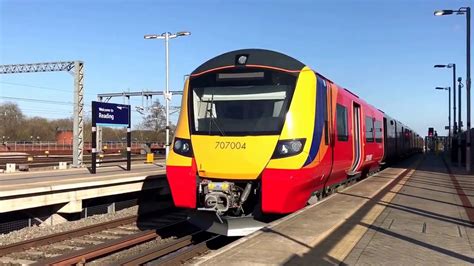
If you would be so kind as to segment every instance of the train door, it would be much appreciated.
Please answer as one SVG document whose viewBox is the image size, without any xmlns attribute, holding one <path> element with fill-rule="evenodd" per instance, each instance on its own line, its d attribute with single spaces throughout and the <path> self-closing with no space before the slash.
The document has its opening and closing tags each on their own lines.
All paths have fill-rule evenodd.
<svg viewBox="0 0 474 266">
<path fill-rule="evenodd" d="M 350 104 L 347 104 L 343 101 L 335 101 L 335 113 L 333 113 L 333 118 L 335 123 L 333 128 L 333 132 L 332 165 L 329 179 L 326 180 L 326 186 L 339 182 L 347 178 L 347 172 L 352 163 L 353 152 L 352 151 L 352 139 L 350 117 L 352 117 L 350 113 Z"/>
<path fill-rule="evenodd" d="M 400 153 L 399 148 L 398 131 L 398 125 L 397 121 L 393 120 L 394 122 L 395 132 L 394 136 L 395 144 L 395 156 L 398 157 Z"/>
<path fill-rule="evenodd" d="M 403 155 L 404 156 L 406 152 L 406 144 L 404 136 L 405 134 L 405 129 L 402 125 L 400 136 L 401 148 L 401 155 Z"/>
<path fill-rule="evenodd" d="M 357 169 L 361 161 L 362 154 L 362 150 L 361 127 L 361 108 L 359 104 L 355 103 L 353 105 L 353 155 L 354 153 L 353 162 L 349 172 L 348 173 L 349 175 L 353 175 L 357 174 Z"/>
</svg>

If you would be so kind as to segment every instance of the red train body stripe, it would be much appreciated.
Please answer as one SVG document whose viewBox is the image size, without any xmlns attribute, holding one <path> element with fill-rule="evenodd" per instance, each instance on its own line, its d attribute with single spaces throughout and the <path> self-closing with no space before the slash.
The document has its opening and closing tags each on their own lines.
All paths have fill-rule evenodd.
<svg viewBox="0 0 474 266">
<path fill-rule="evenodd" d="M 265 213 L 290 213 L 298 210 L 302 208 L 306 205 L 308 199 L 313 191 L 317 190 L 322 188 L 323 184 L 318 176 L 316 168 L 305 168 L 294 170 L 280 169 L 264 169 L 262 176 L 262 211 Z"/>
<path fill-rule="evenodd" d="M 269 69 L 276 70 L 289 73 L 298 73 L 302 71 L 300 70 L 292 70 L 276 67 L 261 65 L 256 65 L 248 64 L 250 65 L 246 65 L 246 67 L 251 67 Z M 189 76 L 194 77 L 201 75 L 211 72 L 219 70 L 232 68 L 237 67 L 234 65 L 230 65 L 228 66 L 224 66 L 206 70 L 198 73 L 192 74 Z"/>
<path fill-rule="evenodd" d="M 196 208 L 196 171 L 197 169 L 195 160 L 193 158 L 191 166 L 166 166 L 167 177 L 175 206 L 182 208 Z"/>
</svg>

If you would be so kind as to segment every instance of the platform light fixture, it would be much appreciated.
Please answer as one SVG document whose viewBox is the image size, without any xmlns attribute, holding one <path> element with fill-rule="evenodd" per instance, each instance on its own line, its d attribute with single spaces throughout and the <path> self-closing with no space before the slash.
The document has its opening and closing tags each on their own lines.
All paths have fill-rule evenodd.
<svg viewBox="0 0 474 266">
<path fill-rule="evenodd" d="M 169 153 L 170 139 L 169 128 L 170 130 L 169 121 L 169 117 L 170 113 L 169 108 L 172 95 L 169 90 L 169 40 L 179 37 L 192 35 L 190 31 L 181 31 L 180 32 L 174 33 L 166 32 L 159 35 L 155 34 L 150 34 L 144 35 L 144 39 L 165 39 L 165 44 L 166 78 L 166 83 L 164 95 L 166 104 L 166 145 L 165 143 L 166 151 L 166 161 Z"/>
<path fill-rule="evenodd" d="M 435 16 L 437 16 L 450 15 L 454 13 L 456 11 L 450 10 L 436 10 L 434 13 Z"/>
<path fill-rule="evenodd" d="M 471 148 L 470 130 L 471 126 L 471 120 L 470 115 L 471 111 L 470 109 L 471 105 L 470 100 L 471 79 L 470 74 L 470 40 L 471 36 L 470 29 L 470 23 L 471 13 L 470 7 L 462 7 L 457 10 L 438 10 L 434 12 L 434 16 L 440 16 L 456 14 L 457 15 L 466 15 L 466 86 L 467 116 L 466 121 L 467 119 L 466 134 L 466 170 L 469 174 L 471 170 L 471 156 L 470 152 Z"/>
</svg>

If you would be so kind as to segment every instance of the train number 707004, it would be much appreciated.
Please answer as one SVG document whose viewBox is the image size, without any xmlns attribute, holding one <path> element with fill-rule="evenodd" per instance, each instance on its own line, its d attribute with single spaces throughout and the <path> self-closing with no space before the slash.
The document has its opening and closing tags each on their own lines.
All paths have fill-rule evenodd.
<svg viewBox="0 0 474 266">
<path fill-rule="evenodd" d="M 246 149 L 246 144 L 245 142 L 223 141 L 216 141 L 216 144 L 215 149 Z"/>
</svg>

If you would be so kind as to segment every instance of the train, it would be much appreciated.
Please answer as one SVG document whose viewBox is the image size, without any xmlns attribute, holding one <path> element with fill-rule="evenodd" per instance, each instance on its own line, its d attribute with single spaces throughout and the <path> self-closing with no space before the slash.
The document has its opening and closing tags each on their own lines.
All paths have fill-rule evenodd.
<svg viewBox="0 0 474 266">
<path fill-rule="evenodd" d="M 230 236 L 246 235 L 264 226 L 266 217 L 288 214 L 299 210 L 313 202 L 336 186 L 377 172 L 386 163 L 422 150 L 424 140 L 409 127 L 369 104 L 348 89 L 339 86 L 329 79 L 298 60 L 279 52 L 262 49 L 243 49 L 225 53 L 211 59 L 196 68 L 188 77 L 184 87 L 180 113 L 176 130 L 166 164 L 167 178 L 175 207 L 190 209 L 191 222 L 209 231 Z"/>
</svg>

